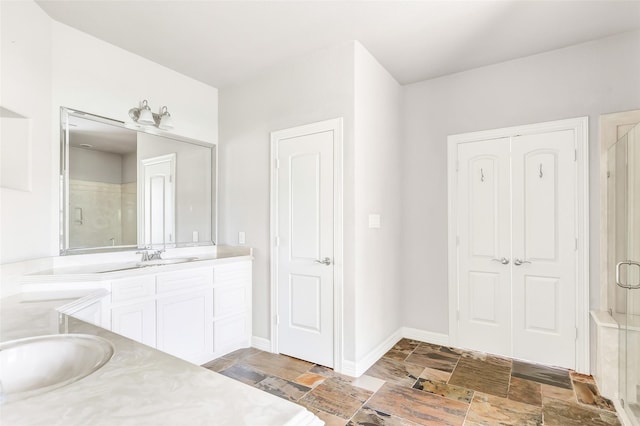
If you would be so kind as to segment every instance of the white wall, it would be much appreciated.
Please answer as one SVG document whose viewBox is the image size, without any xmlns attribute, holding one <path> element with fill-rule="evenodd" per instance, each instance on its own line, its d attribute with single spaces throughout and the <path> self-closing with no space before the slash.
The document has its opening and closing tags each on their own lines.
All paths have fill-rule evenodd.
<svg viewBox="0 0 640 426">
<path fill-rule="evenodd" d="M 220 238 L 222 243 L 237 244 L 238 231 L 246 231 L 246 244 L 254 248 L 254 336 L 269 338 L 270 312 L 269 176 L 270 172 L 270 132 L 336 117 L 344 117 L 344 344 L 344 360 L 358 362 L 400 328 L 398 271 L 400 224 L 399 204 L 400 158 L 400 86 L 360 43 L 353 42 L 329 48 L 281 66 L 260 77 L 220 91 Z M 369 213 L 381 214 L 382 224 L 380 229 L 368 229 Z"/>
<path fill-rule="evenodd" d="M 354 110 L 355 114 L 354 130 L 355 216 L 355 306 L 356 316 L 355 335 L 356 345 L 355 360 L 360 361 L 401 326 L 399 307 L 400 298 L 399 261 L 401 254 L 399 250 L 401 226 L 401 193 L 401 131 L 400 127 L 401 87 L 395 80 L 361 44 L 355 42 Z M 368 214 L 380 214 L 381 227 L 377 229 L 368 227 Z"/>
<path fill-rule="evenodd" d="M 59 138 L 59 108 L 64 106 L 128 122 L 128 110 L 146 98 L 155 110 L 166 104 L 176 125 L 173 133 L 213 143 L 217 142 L 217 89 L 199 82 L 50 19 L 35 2 L 26 0 L 18 2 L 0 2 L 2 47 L 1 106 L 32 119 L 32 148 L 33 190 L 29 192 L 1 189 L 0 246 L 0 264 L 58 255 L 58 208 Z M 2 297 L 18 291 L 14 281 L 21 266 L 2 267 Z"/>
<path fill-rule="evenodd" d="M 27 193 L 3 189 L 1 193 L 2 209 L 2 230 L 0 264 L 58 254 L 58 205 L 59 107 L 64 106 L 128 122 L 128 110 L 146 98 L 155 110 L 166 104 L 176 124 L 176 134 L 213 143 L 217 142 L 217 89 L 199 82 L 50 19 L 33 1 L 16 2 L 2 2 L 2 106 L 22 115 L 32 118 L 33 134 L 33 192 Z"/>
<path fill-rule="evenodd" d="M 403 223 L 402 251 L 403 255 L 402 271 L 404 325 L 440 333 L 448 333 L 447 266 L 447 228 L 446 143 L 447 135 L 589 115 L 590 126 L 590 295 L 592 308 L 599 308 L 599 158 L 598 119 L 600 114 L 640 108 L 640 32 L 632 32 L 558 50 L 406 86 L 404 90 L 403 108 L 405 140 L 403 155 L 404 182 L 402 199 Z"/>
<path fill-rule="evenodd" d="M 353 215 L 353 195 L 353 174 L 347 165 L 352 163 L 353 139 L 353 42 L 319 51 L 314 54 L 280 66 L 258 77 L 238 85 L 222 89 L 220 93 L 219 200 L 219 239 L 222 244 L 238 244 L 238 231 L 246 231 L 246 245 L 254 248 L 253 291 L 253 334 L 258 337 L 270 339 L 270 246 L 269 242 L 270 216 L 270 132 L 333 118 L 344 117 L 345 209 Z M 345 304 L 353 305 L 353 259 L 353 223 L 345 216 Z M 353 339 L 354 309 L 349 309 L 345 314 L 345 352 L 353 359 L 354 348 Z"/>
<path fill-rule="evenodd" d="M 31 120 L 31 152 L 32 188 L 31 192 L 0 188 L 0 264 L 34 257 L 47 256 L 54 252 L 57 245 L 52 238 L 57 230 L 57 218 L 50 215 L 54 183 L 51 179 L 53 171 L 53 149 L 51 139 L 51 25 L 51 19 L 33 2 L 4 2 L 0 2 L 1 60 L 0 105 Z"/>
<path fill-rule="evenodd" d="M 59 120 L 59 107 L 64 106 L 118 120 L 131 122 L 127 110 L 138 105 L 141 100 L 147 99 L 152 109 L 156 112 L 165 104 L 172 115 L 175 126 L 172 132 L 187 137 L 213 143 L 217 142 L 217 89 L 195 80 L 141 57 L 58 22 L 53 22 L 53 90 L 54 122 Z"/>
</svg>

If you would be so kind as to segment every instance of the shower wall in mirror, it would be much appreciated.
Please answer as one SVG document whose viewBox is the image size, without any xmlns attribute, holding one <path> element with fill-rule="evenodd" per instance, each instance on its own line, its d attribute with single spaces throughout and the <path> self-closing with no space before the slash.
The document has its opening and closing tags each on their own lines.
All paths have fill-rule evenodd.
<svg viewBox="0 0 640 426">
<path fill-rule="evenodd" d="M 128 128 L 121 122 L 69 109 L 61 108 L 61 231 L 60 253 L 64 254 L 133 249 L 140 247 L 171 247 L 214 244 L 216 236 L 216 145 L 165 134 L 152 134 L 139 129 Z"/>
</svg>

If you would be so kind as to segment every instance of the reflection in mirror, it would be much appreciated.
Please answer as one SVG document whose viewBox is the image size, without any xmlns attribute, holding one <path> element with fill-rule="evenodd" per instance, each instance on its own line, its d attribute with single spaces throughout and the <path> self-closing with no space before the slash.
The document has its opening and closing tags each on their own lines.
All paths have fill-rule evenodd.
<svg viewBox="0 0 640 426">
<path fill-rule="evenodd" d="M 95 247 L 137 246 L 136 194 L 137 190 L 136 162 L 136 132 L 125 128 L 70 115 L 68 122 L 68 138 L 69 144 L 68 159 L 68 209 L 69 215 L 68 249 L 83 249 Z"/>
<path fill-rule="evenodd" d="M 152 134 L 127 128 L 120 122 L 64 108 L 61 115 L 62 142 L 61 147 L 61 254 L 134 249 L 140 247 L 158 248 L 214 244 L 215 231 L 216 147 L 210 144 L 174 136 Z"/>
</svg>

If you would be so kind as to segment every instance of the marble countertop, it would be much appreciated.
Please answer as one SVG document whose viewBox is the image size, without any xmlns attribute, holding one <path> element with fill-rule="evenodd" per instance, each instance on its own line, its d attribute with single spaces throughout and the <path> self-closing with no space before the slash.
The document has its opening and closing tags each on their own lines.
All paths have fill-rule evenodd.
<svg viewBox="0 0 640 426">
<path fill-rule="evenodd" d="M 74 261 L 75 256 L 67 256 L 65 264 L 58 264 L 26 274 L 22 278 L 22 283 L 39 282 L 46 280 L 82 281 L 87 279 L 102 280 L 154 273 L 160 271 L 167 271 L 178 270 L 211 263 L 233 262 L 245 259 L 252 259 L 252 249 L 244 247 L 220 246 L 211 251 L 203 251 L 199 249 L 179 249 L 167 250 L 162 256 L 162 260 L 183 259 L 190 259 L 190 260 L 178 263 L 172 263 L 157 265 L 141 266 L 140 255 L 135 252 L 122 253 L 109 257 L 103 257 L 101 262 L 86 261 L 86 257 L 77 257 L 78 261 Z"/>
<path fill-rule="evenodd" d="M 25 302 L 20 294 L 0 299 L 0 342 L 32 336 L 65 333 L 80 333 L 100 336 L 110 341 L 115 347 L 115 354 L 109 362 L 92 374 L 76 382 L 43 394 L 0 405 L 0 424 L 7 425 L 198 425 L 322 425 L 321 421 L 303 407 L 136 342 L 101 328 L 58 312 L 59 308 L 72 305 L 75 299 L 66 299 Z M 43 362 L 47 360 L 44 353 Z"/>
</svg>

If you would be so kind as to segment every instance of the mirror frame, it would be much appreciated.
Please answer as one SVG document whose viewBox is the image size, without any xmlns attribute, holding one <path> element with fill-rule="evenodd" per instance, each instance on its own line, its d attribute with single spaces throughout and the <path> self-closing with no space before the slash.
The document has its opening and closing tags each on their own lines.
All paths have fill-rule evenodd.
<svg viewBox="0 0 640 426">
<path fill-rule="evenodd" d="M 132 123 L 128 123 L 67 107 L 60 107 L 60 147 L 59 184 L 59 255 L 103 253 L 136 250 L 148 248 L 139 242 L 135 245 L 112 246 L 81 248 L 69 248 L 69 150 L 70 152 L 67 118 L 72 116 L 131 130 L 138 133 L 146 133 L 171 139 L 178 142 L 196 145 L 210 149 L 211 155 L 211 166 L 216 169 L 212 172 L 211 198 L 212 202 L 211 211 L 211 226 L 212 234 L 210 241 L 175 243 L 171 246 L 176 248 L 185 247 L 208 246 L 215 245 L 218 235 L 218 160 L 217 143 L 210 143 L 181 136 L 158 129 L 145 127 Z"/>
</svg>

